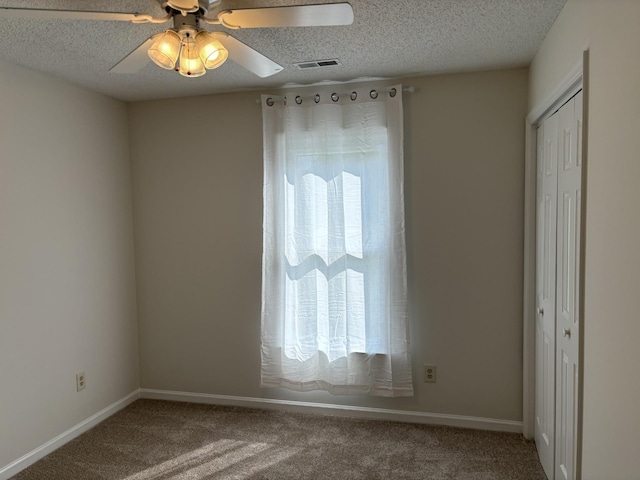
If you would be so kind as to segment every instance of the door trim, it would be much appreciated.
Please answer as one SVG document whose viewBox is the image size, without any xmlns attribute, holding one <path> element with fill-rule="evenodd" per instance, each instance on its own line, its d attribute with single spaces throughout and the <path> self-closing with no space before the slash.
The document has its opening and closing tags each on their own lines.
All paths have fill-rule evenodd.
<svg viewBox="0 0 640 480">
<path fill-rule="evenodd" d="M 585 87 L 588 83 L 587 73 L 589 49 L 583 51 L 583 58 L 558 85 L 545 100 L 538 105 L 527 115 L 525 123 L 525 178 L 524 207 L 524 267 L 523 290 L 523 435 L 530 440 L 534 438 L 535 412 L 535 319 L 536 297 L 535 292 L 536 256 L 536 193 L 537 127 L 557 110 L 581 89 L 584 91 L 583 152 L 583 188 L 586 182 L 586 170 L 588 111 L 587 107 L 588 97 Z M 580 378 L 578 405 L 580 413 L 582 409 L 582 361 L 584 301 L 584 243 L 586 190 L 583 192 L 582 203 L 581 259 L 580 300 L 581 304 L 579 321 L 581 326 L 579 343 L 580 353 Z M 577 473 L 580 473 L 581 441 L 581 419 L 578 426 L 578 444 Z"/>
</svg>

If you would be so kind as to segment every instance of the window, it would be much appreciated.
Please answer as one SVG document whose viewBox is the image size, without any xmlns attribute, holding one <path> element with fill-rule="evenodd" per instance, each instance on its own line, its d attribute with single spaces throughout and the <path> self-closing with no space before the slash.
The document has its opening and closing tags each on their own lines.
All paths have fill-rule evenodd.
<svg viewBox="0 0 640 480">
<path fill-rule="evenodd" d="M 388 396 L 412 395 L 407 332 L 406 280 L 402 186 L 402 105 L 399 96 L 376 101 L 333 101 L 286 106 L 284 102 L 263 106 L 265 158 L 265 181 L 262 328 L 262 386 L 285 387 L 303 391 L 321 389 L 336 393 L 364 393 Z"/>
</svg>

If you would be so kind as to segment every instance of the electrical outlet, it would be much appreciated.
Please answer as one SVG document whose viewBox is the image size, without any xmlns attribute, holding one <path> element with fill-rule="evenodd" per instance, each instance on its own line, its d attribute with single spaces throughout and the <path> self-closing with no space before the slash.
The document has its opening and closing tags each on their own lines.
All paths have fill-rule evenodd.
<svg viewBox="0 0 640 480">
<path fill-rule="evenodd" d="M 76 375 L 76 380 L 77 390 L 78 392 L 82 390 L 86 387 L 86 377 L 85 372 L 81 372 L 77 374 Z"/>
<path fill-rule="evenodd" d="M 436 365 L 424 365 L 424 382 L 427 383 L 436 383 Z"/>
</svg>

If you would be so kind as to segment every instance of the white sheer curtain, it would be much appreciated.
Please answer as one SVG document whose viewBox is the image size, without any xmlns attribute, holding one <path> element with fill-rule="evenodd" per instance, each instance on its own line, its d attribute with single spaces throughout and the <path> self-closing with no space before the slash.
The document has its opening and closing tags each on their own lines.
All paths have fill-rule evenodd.
<svg viewBox="0 0 640 480">
<path fill-rule="evenodd" d="M 404 220 L 402 86 L 377 91 L 356 89 L 354 93 L 281 98 L 263 96 L 264 164 L 264 221 L 261 354 L 262 358 L 261 385 L 265 387 L 284 387 L 299 391 L 326 390 L 335 394 L 369 394 L 383 396 L 412 396 L 413 392 L 408 345 L 406 267 Z"/>
</svg>

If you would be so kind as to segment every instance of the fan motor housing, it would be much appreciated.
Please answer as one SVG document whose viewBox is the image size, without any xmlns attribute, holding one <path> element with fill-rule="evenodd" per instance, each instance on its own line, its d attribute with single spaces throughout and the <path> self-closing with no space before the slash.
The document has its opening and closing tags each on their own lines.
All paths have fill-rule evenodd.
<svg viewBox="0 0 640 480">
<path fill-rule="evenodd" d="M 163 8 L 169 11 L 169 9 L 177 11 L 183 14 L 194 13 L 201 11 L 205 14 L 211 8 L 221 2 L 221 0 L 159 0 Z"/>
</svg>

